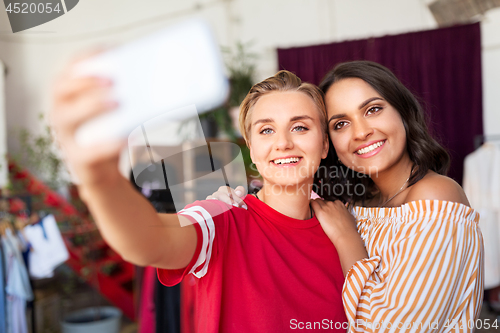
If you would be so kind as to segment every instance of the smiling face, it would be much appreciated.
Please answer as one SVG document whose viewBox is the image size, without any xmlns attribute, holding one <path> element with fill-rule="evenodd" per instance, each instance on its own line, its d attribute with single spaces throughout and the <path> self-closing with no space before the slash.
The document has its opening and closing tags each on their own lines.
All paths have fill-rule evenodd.
<svg viewBox="0 0 500 333">
<path fill-rule="evenodd" d="M 282 186 L 312 183 L 314 175 L 322 158 L 326 157 L 328 150 L 328 139 L 322 129 L 319 110 L 312 99 L 304 93 L 295 91 L 272 92 L 260 97 L 254 106 L 250 115 L 251 124 L 248 141 L 252 160 L 256 165 L 264 180 L 264 186 L 276 184 Z"/>
<path fill-rule="evenodd" d="M 400 163 L 409 161 L 409 157 L 406 148 L 406 134 L 400 113 L 386 101 L 376 90 L 363 80 L 356 78 L 346 78 L 334 83 L 328 90 L 325 97 L 329 120 L 328 127 L 329 134 L 338 156 L 343 164 L 356 171 L 371 175 L 389 170 Z"/>
</svg>

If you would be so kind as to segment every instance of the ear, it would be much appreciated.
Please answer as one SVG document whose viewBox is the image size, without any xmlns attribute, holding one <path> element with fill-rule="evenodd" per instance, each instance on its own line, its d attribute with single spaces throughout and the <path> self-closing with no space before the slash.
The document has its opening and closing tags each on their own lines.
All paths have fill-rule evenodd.
<svg viewBox="0 0 500 333">
<path fill-rule="evenodd" d="M 321 157 L 323 159 L 327 157 L 329 149 L 329 137 L 327 134 L 323 143 L 323 149 Z"/>
</svg>

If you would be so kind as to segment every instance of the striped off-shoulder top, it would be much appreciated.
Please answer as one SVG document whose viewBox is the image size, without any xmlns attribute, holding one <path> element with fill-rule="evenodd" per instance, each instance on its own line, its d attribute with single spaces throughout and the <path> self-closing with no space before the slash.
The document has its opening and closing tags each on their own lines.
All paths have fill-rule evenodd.
<svg viewBox="0 0 500 333">
<path fill-rule="evenodd" d="M 343 301 L 349 323 L 349 332 L 473 332 L 482 305 L 483 285 L 483 239 L 478 225 L 479 215 L 472 209 L 462 204 L 444 201 L 421 200 L 407 203 L 399 207 L 387 208 L 373 208 L 355 207 L 353 212 L 356 218 L 358 230 L 365 244 L 369 257 L 354 264 L 347 274 L 343 290 Z"/>
</svg>

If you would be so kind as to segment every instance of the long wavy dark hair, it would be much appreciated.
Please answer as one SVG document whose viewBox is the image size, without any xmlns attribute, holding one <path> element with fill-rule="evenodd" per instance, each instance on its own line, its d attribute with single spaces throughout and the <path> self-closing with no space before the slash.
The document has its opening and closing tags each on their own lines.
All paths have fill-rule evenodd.
<svg viewBox="0 0 500 333">
<path fill-rule="evenodd" d="M 319 87 L 325 94 L 334 83 L 349 78 L 359 78 L 366 82 L 375 90 L 392 106 L 400 113 L 406 133 L 406 146 L 410 159 L 414 164 L 413 173 L 409 180 L 409 187 L 420 180 L 431 170 L 439 174 L 446 175 L 450 164 L 450 158 L 447 152 L 430 134 L 425 119 L 425 114 L 417 99 L 398 79 L 390 70 L 379 64 L 369 61 L 353 61 L 339 64 L 326 74 Z M 326 199 L 340 199 L 351 204 L 358 202 L 363 203 L 374 196 L 378 190 L 369 176 L 350 169 L 341 164 L 330 139 L 330 148 L 327 158 L 323 160 L 315 181 L 316 188 Z M 334 186 L 338 186 L 343 191 L 336 191 Z M 363 187 L 363 194 L 359 189 Z M 332 175 L 331 169 L 335 171 Z"/>
</svg>

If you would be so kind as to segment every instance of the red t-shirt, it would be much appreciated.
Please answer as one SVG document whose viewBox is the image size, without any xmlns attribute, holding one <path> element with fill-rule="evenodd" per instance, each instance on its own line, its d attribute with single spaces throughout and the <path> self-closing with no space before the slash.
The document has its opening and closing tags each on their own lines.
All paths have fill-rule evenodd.
<svg viewBox="0 0 500 333">
<path fill-rule="evenodd" d="M 331 330 L 341 332 L 346 332 L 346 320 L 341 295 L 344 278 L 336 249 L 323 231 L 317 219 L 299 220 L 283 215 L 251 195 L 244 198 L 249 210 L 235 208 L 216 200 L 198 201 L 178 212 L 193 222 L 197 231 L 198 243 L 194 257 L 186 268 L 178 270 L 158 269 L 158 277 L 163 284 L 170 286 L 177 284 L 188 274 L 196 294 L 195 321 L 197 332 L 283 332 L 300 330 L 317 331 Z"/>
</svg>

